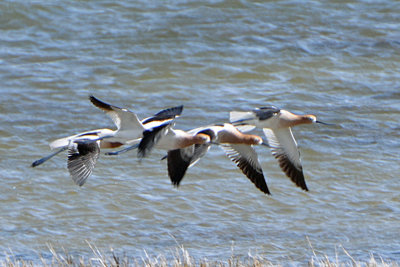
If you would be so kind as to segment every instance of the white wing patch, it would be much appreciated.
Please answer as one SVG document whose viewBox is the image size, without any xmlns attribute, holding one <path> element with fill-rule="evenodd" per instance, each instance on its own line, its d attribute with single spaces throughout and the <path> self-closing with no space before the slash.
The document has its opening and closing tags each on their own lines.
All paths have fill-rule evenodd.
<svg viewBox="0 0 400 267">
<path fill-rule="evenodd" d="M 297 147 L 297 144 L 293 136 L 290 128 L 284 128 L 272 130 L 265 127 L 263 130 L 268 140 L 273 155 L 278 161 L 281 168 L 285 173 L 296 185 L 300 187 L 304 190 L 308 191 L 305 181 L 302 169 L 300 158 L 300 154 Z"/>
<path fill-rule="evenodd" d="M 136 114 L 126 109 L 121 109 L 117 111 L 116 111 L 118 119 L 114 120 L 119 123 L 118 124 L 116 123 L 117 126 L 120 131 L 135 130 L 139 130 L 143 132 L 144 128 L 142 124 L 139 120 Z"/>
<path fill-rule="evenodd" d="M 246 120 L 252 120 L 256 119 L 254 112 L 249 112 L 235 111 L 231 111 L 230 114 L 230 122 L 233 123 L 234 123 Z"/>
<path fill-rule="evenodd" d="M 255 129 L 256 127 L 257 126 L 249 125 L 239 125 L 234 127 L 236 128 L 236 129 L 243 133 L 249 132 Z"/>
<path fill-rule="evenodd" d="M 263 130 L 268 140 L 268 142 L 271 147 L 272 152 L 274 156 L 277 154 L 283 154 L 299 169 L 301 169 L 301 165 L 300 156 L 297 146 L 297 144 L 293 136 L 290 128 L 284 128 L 276 130 L 273 130 L 265 128 Z"/>
<path fill-rule="evenodd" d="M 255 129 L 256 128 L 255 123 L 256 116 L 255 116 L 254 112 L 249 112 L 231 111 L 230 114 L 230 122 L 241 132 L 246 133 L 244 132 L 249 132 Z"/>
</svg>

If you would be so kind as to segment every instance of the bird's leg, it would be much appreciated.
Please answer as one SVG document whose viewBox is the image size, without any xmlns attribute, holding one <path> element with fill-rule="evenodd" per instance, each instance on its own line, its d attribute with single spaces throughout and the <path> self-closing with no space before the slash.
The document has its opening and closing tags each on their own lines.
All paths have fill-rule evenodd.
<svg viewBox="0 0 400 267">
<path fill-rule="evenodd" d="M 139 144 L 134 144 L 136 145 L 128 146 L 128 147 L 118 151 L 106 152 L 105 155 L 118 155 L 124 153 L 125 153 L 131 150 L 136 149 L 138 148 Z"/>
<path fill-rule="evenodd" d="M 35 167 L 42 164 L 54 156 L 58 154 L 63 151 L 64 151 L 69 147 L 62 147 L 62 148 L 54 152 L 47 156 L 35 161 L 31 164 L 31 167 Z"/>
</svg>

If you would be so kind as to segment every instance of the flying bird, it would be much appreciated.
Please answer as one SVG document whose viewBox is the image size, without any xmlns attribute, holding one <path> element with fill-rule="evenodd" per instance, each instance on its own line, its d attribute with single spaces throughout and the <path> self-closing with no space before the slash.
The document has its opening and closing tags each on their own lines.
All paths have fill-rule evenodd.
<svg viewBox="0 0 400 267">
<path fill-rule="evenodd" d="M 93 96 L 88 97 L 92 104 L 104 111 L 113 121 L 117 128 L 116 130 L 106 129 L 97 129 L 58 139 L 50 143 L 50 148 L 58 150 L 32 163 L 32 168 L 42 164 L 59 153 L 68 149 L 68 161 L 67 166 L 72 179 L 77 185 L 81 186 L 86 182 L 87 178 L 91 175 L 100 153 L 100 149 L 107 148 L 116 148 L 126 144 L 139 143 L 142 137 L 143 131 L 154 126 L 156 122 L 167 122 L 179 116 L 182 112 L 184 106 L 179 106 L 162 110 L 154 115 L 141 121 L 138 118 L 136 114 L 126 109 L 111 105 L 100 100 Z"/>
<path fill-rule="evenodd" d="M 219 125 L 213 125 L 194 129 L 188 132 L 196 135 L 208 135 L 211 141 L 203 144 L 192 145 L 182 149 L 169 150 L 167 156 L 168 173 L 172 183 L 178 187 L 188 168 L 192 166 L 206 154 L 212 144 L 218 144 L 223 148 L 226 154 L 251 181 L 258 189 L 267 194 L 271 194 L 266 183 L 260 163 L 259 163 L 257 154 L 252 145 L 268 145 L 263 142 L 262 138 L 256 135 L 244 134 L 237 130 L 232 124 L 226 123 Z"/>
<path fill-rule="evenodd" d="M 304 176 L 297 143 L 293 136 L 291 128 L 298 125 L 315 123 L 328 124 L 317 120 L 315 115 L 297 115 L 285 110 L 273 106 L 257 108 L 251 111 L 244 112 L 240 111 L 230 111 L 230 122 L 239 128 L 238 129 L 244 132 L 250 131 L 256 127 L 258 128 L 262 128 L 267 139 L 273 156 L 277 159 L 281 168 L 288 177 L 299 187 L 306 191 L 308 191 Z"/>
</svg>

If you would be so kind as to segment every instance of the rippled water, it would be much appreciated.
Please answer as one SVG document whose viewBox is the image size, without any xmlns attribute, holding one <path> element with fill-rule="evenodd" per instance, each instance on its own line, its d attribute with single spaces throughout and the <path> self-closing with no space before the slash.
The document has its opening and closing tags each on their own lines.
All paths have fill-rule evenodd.
<svg viewBox="0 0 400 267">
<path fill-rule="evenodd" d="M 87 241 L 108 253 L 110 248 L 133 257 L 152 255 L 170 255 L 177 245 L 182 245 L 197 259 L 226 260 L 232 253 L 242 258 L 249 254 L 262 256 L 276 263 L 304 264 L 314 255 L 307 238 L 317 254 L 348 259 L 340 248 L 344 247 L 355 259 L 368 260 L 370 253 L 400 262 L 400 183 L 399 179 L 400 133 L 400 6 L 397 1 L 202 1 L 79 1 L 57 2 L 0 1 L 0 121 L 1 185 L 0 192 L 0 255 L 13 254 L 24 259 L 38 260 L 38 255 L 49 255 L 47 243 L 58 249 L 64 248 L 74 255 L 92 255 Z M 60 155 L 44 165 L 33 169 L 29 167 L 33 161 L 49 153 L 48 141 L 85 130 L 114 126 L 109 118 L 91 105 L 87 98 L 89 93 L 118 106 L 128 107 L 142 118 L 164 108 L 181 104 L 185 105 L 183 116 L 177 121 L 176 128 L 187 129 L 208 124 L 227 121 L 229 110 L 244 110 L 271 104 L 299 113 L 311 113 L 336 126 L 310 125 L 292 129 L 300 147 L 306 179 L 310 192 L 304 193 L 287 179 L 267 149 L 257 148 L 272 196 L 264 196 L 234 166 L 216 146 L 195 166 L 189 170 L 179 189 L 173 188 L 167 176 L 165 162 L 160 162 L 163 151 L 156 151 L 140 164 L 133 153 L 112 157 L 102 156 L 86 185 L 80 189 L 74 185 L 66 169 L 66 155 Z"/>
</svg>

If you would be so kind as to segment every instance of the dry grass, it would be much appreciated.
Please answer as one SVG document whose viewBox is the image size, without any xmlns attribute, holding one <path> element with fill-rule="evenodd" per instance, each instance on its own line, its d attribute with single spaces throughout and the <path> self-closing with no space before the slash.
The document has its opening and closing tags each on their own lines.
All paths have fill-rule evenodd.
<svg viewBox="0 0 400 267">
<path fill-rule="evenodd" d="M 63 252 L 56 252 L 52 245 L 47 245 L 52 256 L 51 259 L 45 259 L 41 256 L 39 262 L 35 262 L 22 260 L 16 258 L 12 255 L 8 255 L 5 260 L 0 261 L 0 266 L 11 267 L 45 266 L 71 266 L 90 267 L 94 266 L 113 267 L 138 266 L 151 267 L 204 267 L 258 267 L 281 266 L 290 266 L 291 262 L 275 264 L 260 256 L 249 256 L 245 259 L 240 259 L 234 256 L 222 261 L 210 261 L 205 259 L 197 260 L 192 257 L 184 247 L 177 247 L 172 259 L 168 260 L 165 256 L 152 257 L 146 254 L 146 257 L 138 259 L 125 256 L 120 257 L 115 255 L 112 250 L 107 256 L 94 246 L 89 243 L 88 244 L 94 254 L 89 258 L 75 258 L 63 250 Z M 313 255 L 308 264 L 309 267 L 343 267 L 347 266 L 358 267 L 400 267 L 396 262 L 386 262 L 382 259 L 377 260 L 372 254 L 368 262 L 357 262 L 343 247 L 343 251 L 348 259 L 339 260 L 337 256 L 334 262 L 325 255 L 318 256 L 313 248 Z"/>
</svg>

